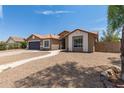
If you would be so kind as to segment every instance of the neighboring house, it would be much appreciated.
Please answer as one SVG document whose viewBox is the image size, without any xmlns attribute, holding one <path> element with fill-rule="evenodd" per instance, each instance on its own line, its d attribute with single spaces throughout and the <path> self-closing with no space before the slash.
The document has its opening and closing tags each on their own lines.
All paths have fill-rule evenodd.
<svg viewBox="0 0 124 93">
<path fill-rule="evenodd" d="M 27 47 L 27 49 L 43 50 L 55 50 L 59 49 L 59 44 L 60 46 L 59 42 L 60 44 L 59 40 L 59 36 L 57 35 L 50 35 L 52 34 L 46 35 L 32 34 L 32 35 L 28 37 L 26 41 L 28 42 Z"/>
<path fill-rule="evenodd" d="M 68 51 L 72 51 L 83 52 L 91 52 L 95 51 L 95 42 L 99 41 L 98 40 L 98 33 L 96 32 L 89 32 L 84 30 L 78 29 L 75 30 L 71 32 L 64 32 L 59 34 L 60 36 L 62 36 L 60 35 L 65 33 L 65 35 L 61 35 L 64 36 L 60 39 L 61 43 L 60 47 L 63 48 Z"/>
<path fill-rule="evenodd" d="M 13 43 L 19 44 L 20 42 L 24 42 L 26 40 L 23 38 L 18 37 L 14 36 L 10 36 L 12 37 L 9 37 L 7 41 L 5 42 L 9 44 L 15 44 Z"/>
</svg>

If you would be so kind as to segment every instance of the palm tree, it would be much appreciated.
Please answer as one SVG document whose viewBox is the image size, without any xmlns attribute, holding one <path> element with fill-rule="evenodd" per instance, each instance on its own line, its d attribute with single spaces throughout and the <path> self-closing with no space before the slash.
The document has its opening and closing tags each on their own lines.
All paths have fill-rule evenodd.
<svg viewBox="0 0 124 93">
<path fill-rule="evenodd" d="M 124 6 L 119 5 L 115 5 L 113 6 L 109 6 L 108 9 L 108 29 L 112 30 L 113 31 L 117 31 L 118 29 L 122 29 L 122 33 L 121 46 L 121 57 L 120 55 L 121 59 L 121 77 L 123 81 L 124 79 Z"/>
</svg>

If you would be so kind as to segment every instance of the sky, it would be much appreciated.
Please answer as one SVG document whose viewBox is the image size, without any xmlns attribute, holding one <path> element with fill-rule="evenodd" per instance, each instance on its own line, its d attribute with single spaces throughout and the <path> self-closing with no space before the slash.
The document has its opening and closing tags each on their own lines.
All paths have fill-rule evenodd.
<svg viewBox="0 0 124 93">
<path fill-rule="evenodd" d="M 98 31 L 101 36 L 103 30 L 106 30 L 107 22 L 107 6 L 103 6 L 101 5 L 97 6 L 93 5 L 88 6 L 84 5 L 80 6 L 73 6 L 65 5 L 67 6 L 62 6 L 48 5 L 50 6 L 40 5 L 42 6 L 36 5 L 32 6 L 28 5 L 13 5 L 9 6 L 0 6 L 0 41 L 3 40 L 7 40 L 9 36 L 17 36 L 26 38 L 32 34 L 57 34 L 65 30 L 72 31 L 76 29 L 81 29 L 86 30 L 90 32 L 94 31 Z"/>
</svg>

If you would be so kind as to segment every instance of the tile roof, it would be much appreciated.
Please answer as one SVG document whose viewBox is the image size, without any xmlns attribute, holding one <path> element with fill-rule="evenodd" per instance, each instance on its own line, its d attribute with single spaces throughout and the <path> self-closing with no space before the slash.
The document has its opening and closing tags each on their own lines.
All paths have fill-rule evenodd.
<svg viewBox="0 0 124 93">
<path fill-rule="evenodd" d="M 52 35 L 50 34 L 46 35 L 34 34 L 33 35 L 41 39 L 49 39 L 47 38 L 55 39 L 59 39 L 59 36 L 57 35 Z"/>
<path fill-rule="evenodd" d="M 64 33 L 70 33 L 70 31 L 65 30 L 61 32 L 57 35 L 60 35 Z"/>
<path fill-rule="evenodd" d="M 98 32 L 89 32 L 84 30 L 78 29 L 73 30 L 75 31 L 71 31 L 71 32 L 66 30 L 62 32 L 57 35 L 48 34 L 46 35 L 37 34 L 33 34 L 29 37 L 25 40 L 28 40 L 31 36 L 35 36 L 39 38 L 40 39 L 61 39 L 65 37 L 78 30 L 81 31 L 92 34 L 96 36 L 98 36 Z M 65 33 L 66 34 L 62 35 L 61 34 Z"/>
<path fill-rule="evenodd" d="M 25 39 L 20 37 L 13 36 L 9 37 L 14 40 L 16 42 L 21 42 L 25 41 Z"/>
</svg>

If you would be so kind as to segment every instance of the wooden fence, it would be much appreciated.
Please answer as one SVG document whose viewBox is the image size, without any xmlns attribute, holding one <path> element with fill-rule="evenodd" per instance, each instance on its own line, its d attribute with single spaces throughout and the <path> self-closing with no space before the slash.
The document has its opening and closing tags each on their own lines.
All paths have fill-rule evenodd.
<svg viewBox="0 0 124 93">
<path fill-rule="evenodd" d="M 95 47 L 95 51 L 98 52 L 108 52 L 119 53 L 120 51 L 120 46 L 121 46 L 120 42 L 115 43 L 113 42 L 99 42 L 97 43 L 96 43 Z"/>
</svg>

